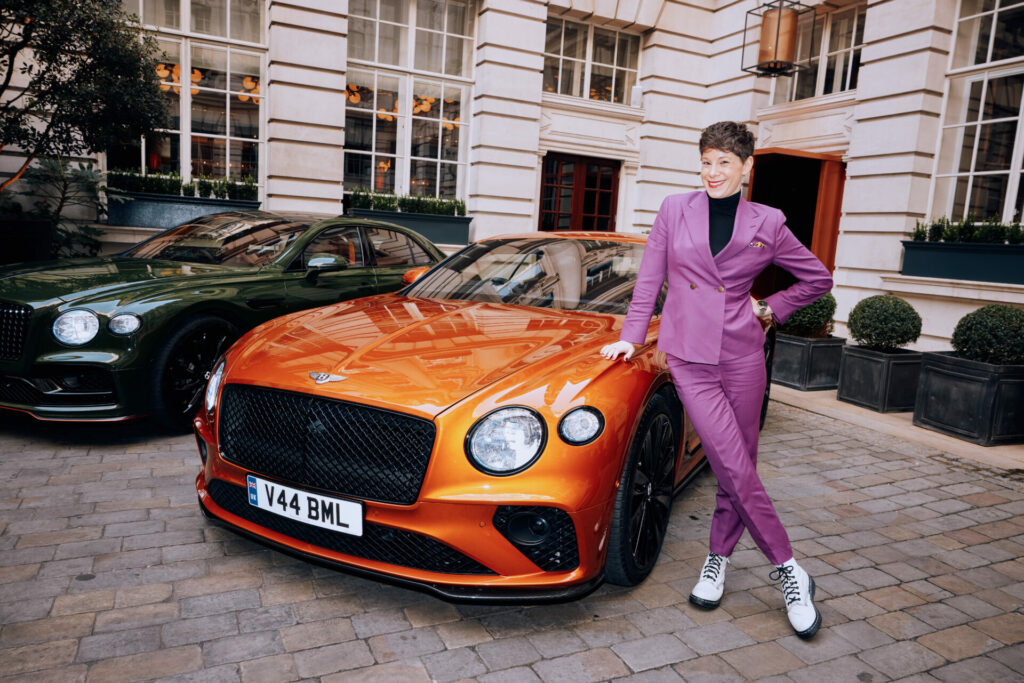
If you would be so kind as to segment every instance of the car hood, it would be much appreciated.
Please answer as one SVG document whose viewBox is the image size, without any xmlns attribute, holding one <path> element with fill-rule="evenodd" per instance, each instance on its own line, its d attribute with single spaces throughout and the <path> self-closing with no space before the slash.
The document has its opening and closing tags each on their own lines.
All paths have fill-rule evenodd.
<svg viewBox="0 0 1024 683">
<path fill-rule="evenodd" d="M 512 305 L 411 298 L 398 295 L 381 295 L 313 310 L 268 323 L 250 334 L 232 359 L 226 381 L 261 385 L 371 404 L 431 418 L 481 389 L 501 382 L 506 395 L 527 393 L 525 384 L 543 392 L 552 388 L 546 379 L 572 365 L 579 372 L 579 360 L 586 359 L 585 365 L 607 363 L 597 355 L 597 348 L 616 339 L 622 318 L 614 315 L 541 309 Z M 315 373 L 323 373 L 318 384 Z"/>
<path fill-rule="evenodd" d="M 228 272 L 237 272 L 237 268 L 213 265 L 121 257 L 69 259 L 0 267 L 0 299 L 25 303 L 37 308 L 52 303 L 73 301 L 121 289 L 129 290 L 158 281 Z"/>
</svg>

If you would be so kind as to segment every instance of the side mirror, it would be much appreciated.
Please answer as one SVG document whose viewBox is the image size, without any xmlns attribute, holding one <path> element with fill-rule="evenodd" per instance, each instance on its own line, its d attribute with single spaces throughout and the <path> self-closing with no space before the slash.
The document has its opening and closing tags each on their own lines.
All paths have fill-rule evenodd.
<svg viewBox="0 0 1024 683">
<path fill-rule="evenodd" d="M 413 283 L 417 280 L 431 268 L 431 266 L 421 266 L 405 271 L 402 277 L 402 284 L 409 285 Z"/>
<path fill-rule="evenodd" d="M 334 254 L 324 253 L 315 253 L 309 259 L 307 263 L 306 279 L 311 282 L 315 282 L 321 273 L 335 272 L 347 269 L 348 265 L 347 261 L 342 257 Z"/>
</svg>

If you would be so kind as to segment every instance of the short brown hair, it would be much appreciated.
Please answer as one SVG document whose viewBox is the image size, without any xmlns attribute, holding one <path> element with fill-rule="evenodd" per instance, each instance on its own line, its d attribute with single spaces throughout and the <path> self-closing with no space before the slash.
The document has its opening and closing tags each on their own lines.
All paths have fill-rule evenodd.
<svg viewBox="0 0 1024 683">
<path fill-rule="evenodd" d="M 752 133 L 741 123 L 730 121 L 720 121 L 709 126 L 703 130 L 699 142 L 699 150 L 702 155 L 707 149 L 718 149 L 736 154 L 741 160 L 745 160 L 753 154 L 755 139 Z"/>
</svg>

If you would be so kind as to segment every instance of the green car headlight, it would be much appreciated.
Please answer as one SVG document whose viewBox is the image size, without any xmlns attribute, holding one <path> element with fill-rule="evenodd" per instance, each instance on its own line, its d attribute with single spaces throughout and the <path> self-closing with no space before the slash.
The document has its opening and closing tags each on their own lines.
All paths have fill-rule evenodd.
<svg viewBox="0 0 1024 683">
<path fill-rule="evenodd" d="M 205 407 L 208 413 L 212 413 L 216 406 L 219 390 L 223 377 L 225 366 L 225 362 L 221 361 L 217 365 L 213 372 L 209 377 L 206 389 L 204 403 L 205 401 Z"/>
<path fill-rule="evenodd" d="M 107 327 L 114 333 L 120 335 L 128 335 L 133 333 L 139 329 L 141 325 L 141 320 L 137 315 L 131 314 L 119 314 L 110 319 Z"/>
<path fill-rule="evenodd" d="M 78 309 L 65 312 L 56 319 L 52 327 L 53 334 L 57 340 L 66 345 L 75 346 L 85 344 L 94 338 L 99 330 L 99 319 L 92 311 Z"/>
<path fill-rule="evenodd" d="M 524 407 L 510 407 L 496 410 L 483 417 L 474 424 L 466 438 L 466 452 L 472 464 L 486 473 L 500 475 L 513 474 L 529 467 L 542 452 L 546 439 L 546 431 L 543 421 L 535 411 Z"/>
</svg>

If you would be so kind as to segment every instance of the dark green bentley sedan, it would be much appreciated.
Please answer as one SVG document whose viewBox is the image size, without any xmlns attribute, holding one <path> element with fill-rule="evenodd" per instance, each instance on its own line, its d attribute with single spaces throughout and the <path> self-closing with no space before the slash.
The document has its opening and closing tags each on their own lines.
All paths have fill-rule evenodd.
<svg viewBox="0 0 1024 683">
<path fill-rule="evenodd" d="M 170 229 L 115 256 L 65 260 L 0 267 L 0 408 L 22 411 L 42 420 L 120 420 L 151 413 L 167 426 L 186 428 L 201 397 L 208 372 L 224 350 L 245 331 L 275 316 L 345 300 L 400 289 L 405 270 L 438 262 L 444 255 L 424 237 L 400 226 L 368 220 L 290 215 L 258 211 L 213 214 Z"/>
</svg>

